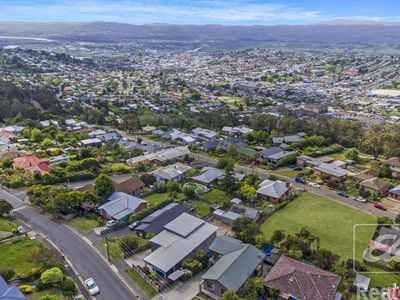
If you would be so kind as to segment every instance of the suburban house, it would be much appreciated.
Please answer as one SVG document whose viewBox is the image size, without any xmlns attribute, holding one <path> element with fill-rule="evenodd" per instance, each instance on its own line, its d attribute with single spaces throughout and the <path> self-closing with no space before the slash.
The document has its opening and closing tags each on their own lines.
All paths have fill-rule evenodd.
<svg viewBox="0 0 400 300">
<path fill-rule="evenodd" d="M 326 162 L 320 159 L 319 159 L 304 155 L 301 155 L 296 158 L 296 164 L 300 167 L 304 168 L 305 167 L 316 167 Z"/>
<path fill-rule="evenodd" d="M 384 164 L 389 166 L 392 172 L 392 175 L 396 177 L 400 177 L 400 157 L 394 157 L 384 161 L 383 165 Z"/>
<path fill-rule="evenodd" d="M 179 269 L 180 265 L 185 259 L 194 257 L 198 251 L 202 251 L 206 253 L 209 247 L 216 236 L 217 227 L 187 213 L 183 213 L 178 217 L 164 226 L 164 230 L 150 240 L 151 246 L 153 252 L 144 259 L 146 265 L 158 274 L 164 278 L 168 278 L 172 273 Z"/>
<path fill-rule="evenodd" d="M 271 155 L 282 152 L 283 150 L 282 148 L 278 147 L 272 147 L 268 148 L 265 148 L 260 151 L 259 161 L 262 162 L 267 162 L 268 157 Z"/>
<path fill-rule="evenodd" d="M 266 201 L 276 203 L 280 202 L 281 200 L 286 198 L 287 197 L 289 193 L 291 188 L 290 184 L 282 181 L 274 181 L 267 179 L 261 183 L 259 184 L 259 188 L 257 191 L 257 198 Z"/>
<path fill-rule="evenodd" d="M 336 292 L 341 280 L 341 277 L 333 273 L 328 272 L 313 265 L 298 261 L 294 259 L 285 256 L 281 256 L 265 278 L 265 284 L 267 288 L 275 288 L 280 290 L 280 294 L 279 299 L 318 300 L 329 300 L 340 299 L 341 295 Z"/>
<path fill-rule="evenodd" d="M 24 300 L 26 299 L 24 295 L 22 293 L 17 287 L 9 285 L 7 283 L 1 275 L 0 276 L 0 300 Z"/>
<path fill-rule="evenodd" d="M 19 151 L 19 150 L 15 148 L 8 147 L 5 149 L 0 150 L 0 161 L 5 159 L 7 158 L 14 159 L 19 157 L 27 155 L 25 154 L 27 153 L 23 151 Z"/>
<path fill-rule="evenodd" d="M 206 185 L 204 186 L 210 187 L 220 178 L 224 175 L 224 171 L 220 169 L 209 167 L 204 167 L 200 172 L 199 174 L 193 177 L 192 176 L 192 181 L 201 184 Z"/>
<path fill-rule="evenodd" d="M 110 220 L 112 219 L 120 221 L 121 223 L 125 223 L 129 221 L 129 217 L 136 212 L 141 210 L 147 208 L 147 201 L 125 193 L 121 192 L 114 192 L 107 198 L 108 202 L 102 205 L 98 208 L 98 212 L 101 217 L 105 220 Z"/>
<path fill-rule="evenodd" d="M 211 187 L 224 175 L 225 171 L 223 170 L 211 167 L 203 167 L 199 174 L 191 178 L 193 182 L 195 182 L 204 185 L 208 187 Z M 236 178 L 240 181 L 244 179 L 245 175 L 245 174 L 234 173 L 234 177 Z"/>
<path fill-rule="evenodd" d="M 217 150 L 221 149 L 222 150 L 226 151 L 229 147 L 233 146 L 242 147 L 246 148 L 247 146 L 248 145 L 239 138 L 233 137 L 229 137 L 219 142 L 218 147 L 217 145 Z"/>
<path fill-rule="evenodd" d="M 239 136 L 248 134 L 253 132 L 254 130 L 245 126 L 241 125 L 243 126 L 228 127 L 230 126 L 224 126 L 221 130 L 223 133 L 228 134 L 234 136 Z"/>
<path fill-rule="evenodd" d="M 178 182 L 185 178 L 187 174 L 187 173 L 193 168 L 189 166 L 179 162 L 177 162 L 177 163 L 163 167 L 159 168 L 151 173 L 156 177 L 157 182 L 166 183 L 172 181 L 178 181 Z"/>
<path fill-rule="evenodd" d="M 400 201 L 400 185 L 397 186 L 389 190 L 389 196 L 390 198 L 395 200 Z"/>
<path fill-rule="evenodd" d="M 365 180 L 360 183 L 360 186 L 366 191 L 373 192 L 371 193 L 376 193 L 380 196 L 385 196 L 388 192 L 390 188 L 390 184 L 382 179 L 378 177 L 373 177 L 373 178 Z"/>
<path fill-rule="evenodd" d="M 361 182 L 365 180 L 368 180 L 373 178 L 378 177 L 379 173 L 379 172 L 376 171 L 371 169 L 366 169 L 358 173 L 354 176 L 354 180 L 355 179 L 359 182 Z"/>
<path fill-rule="evenodd" d="M 140 178 L 136 176 L 132 176 L 131 178 L 126 179 L 126 180 L 115 183 L 115 191 L 117 192 L 121 192 L 133 195 L 137 195 L 141 193 L 146 185 L 140 180 Z"/>
<path fill-rule="evenodd" d="M 183 213 L 188 211 L 182 203 L 172 203 L 154 212 L 141 220 L 139 225 L 135 229 L 136 234 L 141 237 L 145 237 L 148 233 L 159 234 L 164 228 L 164 226 L 182 214 Z"/>
<path fill-rule="evenodd" d="M 215 150 L 218 146 L 219 144 L 219 140 L 217 139 L 212 139 L 214 140 L 207 141 L 202 147 L 204 151 L 210 151 Z"/>
<path fill-rule="evenodd" d="M 295 155 L 298 152 L 294 151 L 281 151 L 267 156 L 266 159 L 267 164 L 276 165 L 278 165 L 282 159 L 286 158 L 287 157 Z"/>
<path fill-rule="evenodd" d="M 237 153 L 241 156 L 245 157 L 246 158 L 255 158 L 258 153 L 257 151 L 251 148 L 247 147 L 237 147 Z"/>
<path fill-rule="evenodd" d="M 165 149 L 152 153 L 131 158 L 127 160 L 127 163 L 131 165 L 135 165 L 143 163 L 147 163 L 151 162 L 160 165 L 164 165 L 171 161 L 183 161 L 187 155 L 191 154 L 187 147 L 176 147 L 174 148 Z"/>
<path fill-rule="evenodd" d="M 225 236 L 218 236 L 212 243 L 209 249 L 214 255 L 213 259 L 217 262 L 201 277 L 202 281 L 200 284 L 200 292 L 214 299 L 218 299 L 227 290 L 239 291 L 247 279 L 258 274 L 260 271 L 263 260 L 265 256 L 262 252 L 252 245 L 244 243 L 236 239 Z"/>
<path fill-rule="evenodd" d="M 294 135 L 285 136 L 281 137 L 274 137 L 273 140 L 273 144 L 275 145 L 279 145 L 283 143 L 289 144 L 302 141 L 303 139 L 306 135 L 305 133 L 298 133 Z"/>
<path fill-rule="evenodd" d="M 102 146 L 102 141 L 98 138 L 92 138 L 88 139 L 85 139 L 80 141 L 79 144 L 81 147 L 85 147 L 89 146 L 93 147 L 98 148 Z"/>
<path fill-rule="evenodd" d="M 196 128 L 191 131 L 191 132 L 193 136 L 201 140 L 203 140 L 208 141 L 217 139 L 219 135 L 218 133 L 207 129 L 200 128 Z"/>
<path fill-rule="evenodd" d="M 119 141 L 122 137 L 119 133 L 115 132 L 111 132 L 109 133 L 105 133 L 98 135 L 96 135 L 96 138 L 100 139 L 101 141 L 106 143 L 113 142 L 119 142 Z"/>
<path fill-rule="evenodd" d="M 249 207 L 241 205 L 241 200 L 237 198 L 234 198 L 229 202 L 233 204 L 229 210 L 225 210 L 218 208 L 214 210 L 213 214 L 213 218 L 221 221 L 227 224 L 232 225 L 235 220 L 237 219 L 245 216 L 253 220 L 253 222 L 257 222 L 261 217 L 261 215 L 259 211 Z"/>
<path fill-rule="evenodd" d="M 18 157 L 13 160 L 13 167 L 17 169 L 24 169 L 30 173 L 35 173 L 33 172 L 37 171 L 42 174 L 44 174 L 50 171 L 50 168 L 48 159 L 40 159 L 37 157 L 33 155 L 28 155 L 26 156 Z"/>
<path fill-rule="evenodd" d="M 344 169 L 340 167 L 337 167 L 333 165 L 326 163 L 324 163 L 314 168 L 314 174 L 319 176 L 323 175 L 328 176 L 331 178 L 333 178 L 337 179 L 341 181 L 346 179 L 348 172 Z"/>
<path fill-rule="evenodd" d="M 49 163 L 51 164 L 55 164 L 68 163 L 70 161 L 70 157 L 69 156 L 64 154 L 65 155 L 61 155 L 52 157 L 49 158 Z"/>
</svg>

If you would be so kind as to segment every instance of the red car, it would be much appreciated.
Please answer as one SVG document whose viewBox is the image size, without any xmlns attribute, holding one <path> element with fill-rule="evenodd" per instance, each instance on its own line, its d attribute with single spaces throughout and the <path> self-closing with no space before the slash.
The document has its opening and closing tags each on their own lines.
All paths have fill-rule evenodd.
<svg viewBox="0 0 400 300">
<path fill-rule="evenodd" d="M 380 204 L 376 203 L 375 205 L 374 203 L 374 207 L 381 210 L 386 211 L 387 211 L 387 208 L 384 206 Z"/>
</svg>

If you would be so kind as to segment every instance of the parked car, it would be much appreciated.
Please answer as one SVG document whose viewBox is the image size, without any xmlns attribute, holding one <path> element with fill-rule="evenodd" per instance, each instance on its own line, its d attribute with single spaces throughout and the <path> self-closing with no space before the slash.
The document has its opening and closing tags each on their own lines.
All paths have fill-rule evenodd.
<svg viewBox="0 0 400 300">
<path fill-rule="evenodd" d="M 89 294 L 93 296 L 98 294 L 100 291 L 99 287 L 98 286 L 95 282 L 93 278 L 87 278 L 89 279 L 85 280 L 85 285 L 89 293 Z"/>
<path fill-rule="evenodd" d="M 355 200 L 362 203 L 366 203 L 368 201 L 366 199 L 360 196 L 358 197 L 354 197 L 354 201 Z"/>
<path fill-rule="evenodd" d="M 381 210 L 386 211 L 387 211 L 387 208 L 384 206 L 378 203 L 377 203 L 373 205 L 375 206 L 374 207 Z"/>
<path fill-rule="evenodd" d="M 115 220 L 110 220 L 106 222 L 106 226 L 109 228 L 111 228 L 117 226 L 119 223 L 119 221 Z"/>
<path fill-rule="evenodd" d="M 313 182 L 309 182 L 308 185 L 312 186 L 312 187 L 320 189 L 318 188 L 322 187 L 318 184 Z"/>
<path fill-rule="evenodd" d="M 300 177 L 296 177 L 295 180 L 295 182 L 303 184 L 306 184 L 306 182 L 304 178 Z"/>
<path fill-rule="evenodd" d="M 134 230 L 140 223 L 140 221 L 135 221 L 128 226 L 130 230 Z"/>
<path fill-rule="evenodd" d="M 339 191 L 337 194 L 343 197 L 347 197 L 345 198 L 349 197 L 348 194 L 343 191 Z"/>
<path fill-rule="evenodd" d="M 297 171 L 302 169 L 298 166 L 296 165 L 291 165 L 290 164 L 289 169 L 296 171 Z"/>
<path fill-rule="evenodd" d="M 17 229 L 18 233 L 22 234 L 26 233 L 26 231 L 23 226 L 20 225 L 20 227 L 19 225 Z"/>
</svg>

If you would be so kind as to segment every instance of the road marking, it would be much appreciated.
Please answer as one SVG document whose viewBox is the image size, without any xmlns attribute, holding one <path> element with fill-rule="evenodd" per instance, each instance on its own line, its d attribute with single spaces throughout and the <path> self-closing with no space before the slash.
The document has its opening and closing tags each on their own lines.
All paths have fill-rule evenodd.
<svg viewBox="0 0 400 300">
<path fill-rule="evenodd" d="M 24 206 L 11 210 L 11 212 L 16 212 L 27 207 L 28 206 Z"/>
</svg>

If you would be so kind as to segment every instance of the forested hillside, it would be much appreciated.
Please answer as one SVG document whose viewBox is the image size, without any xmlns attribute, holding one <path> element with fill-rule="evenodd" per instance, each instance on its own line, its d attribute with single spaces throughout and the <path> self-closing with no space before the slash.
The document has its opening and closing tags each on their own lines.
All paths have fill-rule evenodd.
<svg viewBox="0 0 400 300">
<path fill-rule="evenodd" d="M 38 119 L 45 110 L 55 114 L 60 113 L 60 106 L 56 96 L 55 91 L 47 87 L 34 87 L 27 84 L 18 86 L 12 83 L 0 80 L 0 119 L 12 118 L 20 114 L 22 117 L 34 119 Z"/>
</svg>

